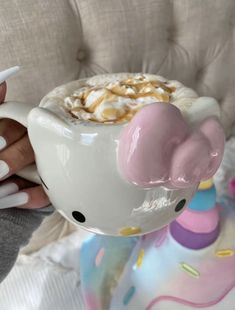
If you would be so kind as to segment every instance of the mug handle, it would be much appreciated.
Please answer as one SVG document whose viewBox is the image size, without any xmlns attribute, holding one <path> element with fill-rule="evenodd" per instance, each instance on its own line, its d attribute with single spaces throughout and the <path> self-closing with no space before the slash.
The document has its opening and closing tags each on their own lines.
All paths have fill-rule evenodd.
<svg viewBox="0 0 235 310">
<path fill-rule="evenodd" d="M 28 116 L 30 112 L 33 108 L 29 105 L 21 102 L 17 102 L 9 101 L 0 105 L 0 119 L 6 118 L 14 120 L 18 122 L 27 128 L 28 124 Z M 38 184 L 41 184 L 40 178 L 38 174 L 37 169 L 35 164 L 33 164 L 26 167 L 20 171 L 15 174 L 25 179 Z"/>
</svg>

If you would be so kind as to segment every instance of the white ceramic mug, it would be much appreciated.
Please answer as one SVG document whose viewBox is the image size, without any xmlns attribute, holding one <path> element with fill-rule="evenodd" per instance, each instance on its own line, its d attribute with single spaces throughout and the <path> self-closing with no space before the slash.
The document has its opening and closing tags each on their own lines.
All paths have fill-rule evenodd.
<svg viewBox="0 0 235 310">
<path fill-rule="evenodd" d="M 203 121 L 198 127 L 193 129 L 183 117 L 178 109 L 171 104 L 159 103 L 153 103 L 141 109 L 129 123 L 117 124 L 110 125 L 74 119 L 60 104 L 65 96 L 84 84 L 86 80 L 79 80 L 57 88 L 43 98 L 38 108 L 32 108 L 24 103 L 6 102 L 0 108 L 0 118 L 12 118 L 27 127 L 30 141 L 34 150 L 38 175 L 34 167 L 29 167 L 18 174 L 32 181 L 39 182 L 38 174 L 45 191 L 54 207 L 69 220 L 95 233 L 114 235 L 135 235 L 147 233 L 161 228 L 176 218 L 185 208 L 196 190 L 201 179 L 211 177 L 219 166 L 223 152 L 224 140 L 223 131 L 216 118 L 210 118 Z"/>
</svg>

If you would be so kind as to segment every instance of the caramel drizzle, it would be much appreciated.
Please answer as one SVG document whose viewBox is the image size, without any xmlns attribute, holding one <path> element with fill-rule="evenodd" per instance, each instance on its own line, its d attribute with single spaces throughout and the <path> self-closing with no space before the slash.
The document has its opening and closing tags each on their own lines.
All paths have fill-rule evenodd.
<svg viewBox="0 0 235 310">
<path fill-rule="evenodd" d="M 121 83 L 119 84 L 125 86 L 135 87 L 139 90 L 145 86 L 149 85 L 150 84 L 155 87 L 159 87 L 163 89 L 165 91 L 169 93 L 171 93 L 175 91 L 175 87 L 168 87 L 164 82 L 156 81 L 158 80 L 148 81 L 141 81 L 136 83 L 132 80 L 130 79 L 119 82 Z"/>
<path fill-rule="evenodd" d="M 170 97 L 169 95 L 164 93 L 162 94 L 155 92 L 148 92 L 142 93 L 130 94 L 126 94 L 122 92 L 118 86 L 116 86 L 111 89 L 111 91 L 112 93 L 118 96 L 125 97 L 132 99 L 136 99 L 144 97 L 154 97 L 159 100 L 162 101 L 169 101 Z"/>
<path fill-rule="evenodd" d="M 171 93 L 176 90 L 175 88 L 166 86 L 165 83 L 158 81 L 143 81 L 143 77 L 140 77 L 137 82 L 130 79 L 120 81 L 120 85 L 116 85 L 109 89 L 105 86 L 95 86 L 91 87 L 80 94 L 71 96 L 75 99 L 77 98 L 81 100 L 81 107 L 75 107 L 70 110 L 72 112 L 78 112 L 83 111 L 89 113 L 94 113 L 96 109 L 103 101 L 107 100 L 107 102 L 112 100 L 112 97 L 118 96 L 132 99 L 136 99 L 144 97 L 155 97 L 158 101 L 165 102 L 169 102 Z M 127 107 L 125 113 L 121 113 L 118 109 L 112 108 L 108 108 L 104 110 L 103 115 L 106 120 L 98 122 L 104 123 L 116 121 L 114 123 L 119 123 L 130 120 L 140 109 L 143 105 L 139 105 L 133 108 Z M 93 102 L 91 106 L 87 107 L 85 105 L 87 99 L 91 92 L 94 91 L 100 90 L 102 89 L 106 92 L 103 94 Z M 154 87 L 159 87 L 165 91 L 164 93 L 160 93 L 151 90 Z M 144 87 L 148 87 L 149 85 L 151 91 L 142 92 Z M 135 93 L 127 93 L 128 87 L 135 91 Z M 114 120 L 106 119 L 110 116 L 114 116 L 116 118 Z M 96 121 L 92 117 L 88 120 Z M 120 86 L 124 86 L 127 88 L 125 90 Z M 73 116 L 75 114 L 71 113 Z"/>
</svg>

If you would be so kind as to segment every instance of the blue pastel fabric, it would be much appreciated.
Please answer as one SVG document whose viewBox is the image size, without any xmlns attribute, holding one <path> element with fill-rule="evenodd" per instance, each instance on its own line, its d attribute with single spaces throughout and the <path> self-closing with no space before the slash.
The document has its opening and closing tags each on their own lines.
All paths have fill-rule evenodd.
<svg viewBox="0 0 235 310">
<path fill-rule="evenodd" d="M 211 209 L 215 206 L 216 202 L 216 191 L 215 186 L 210 187 L 212 188 L 206 190 L 198 191 L 196 193 L 189 204 L 188 207 L 189 208 L 196 211 L 206 211 Z"/>
</svg>

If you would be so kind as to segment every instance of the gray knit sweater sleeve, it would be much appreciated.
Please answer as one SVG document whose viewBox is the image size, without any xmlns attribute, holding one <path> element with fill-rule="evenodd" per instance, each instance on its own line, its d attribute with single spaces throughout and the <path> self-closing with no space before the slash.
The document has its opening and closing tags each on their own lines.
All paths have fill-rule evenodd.
<svg viewBox="0 0 235 310">
<path fill-rule="evenodd" d="M 9 272 L 13 266 L 15 262 L 20 248 L 28 243 L 33 232 L 37 228 L 38 228 L 42 221 L 45 216 L 51 214 L 53 210 L 52 206 L 47 208 L 40 209 L 34 210 L 28 210 L 13 208 L 0 210 L 0 282 L 4 279 Z"/>
</svg>

